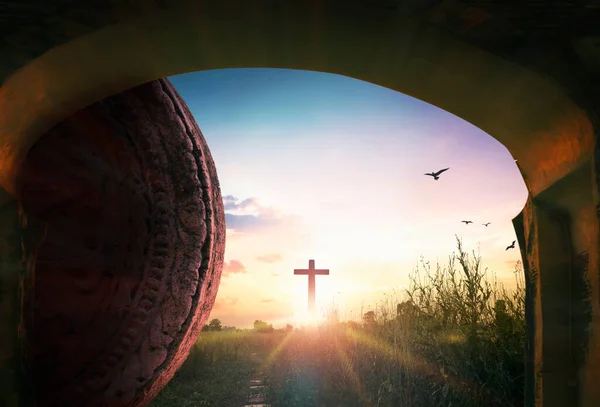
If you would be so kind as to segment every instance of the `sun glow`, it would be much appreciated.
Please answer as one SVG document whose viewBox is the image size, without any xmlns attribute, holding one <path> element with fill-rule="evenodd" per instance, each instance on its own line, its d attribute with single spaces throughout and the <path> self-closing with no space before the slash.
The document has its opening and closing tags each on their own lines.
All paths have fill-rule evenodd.
<svg viewBox="0 0 600 407">
<path fill-rule="evenodd" d="M 321 315 L 318 308 L 314 314 L 310 314 L 306 307 L 306 299 L 304 302 L 296 307 L 296 311 L 293 316 L 293 322 L 294 326 L 300 327 L 315 326 L 324 320 Z"/>
</svg>

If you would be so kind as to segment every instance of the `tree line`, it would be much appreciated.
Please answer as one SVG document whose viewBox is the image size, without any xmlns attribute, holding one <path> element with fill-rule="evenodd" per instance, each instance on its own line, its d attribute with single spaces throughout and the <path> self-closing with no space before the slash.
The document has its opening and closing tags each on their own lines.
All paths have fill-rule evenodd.
<svg viewBox="0 0 600 407">
<path fill-rule="evenodd" d="M 208 324 L 204 325 L 201 332 L 238 332 L 247 331 L 244 329 L 239 329 L 234 326 L 223 326 L 221 321 L 215 318 L 211 320 Z M 273 325 L 261 320 L 255 320 L 253 326 L 253 331 L 260 333 L 271 333 L 277 331 L 289 332 L 294 330 L 292 325 L 286 323 L 286 327 L 281 329 L 275 329 Z"/>
</svg>

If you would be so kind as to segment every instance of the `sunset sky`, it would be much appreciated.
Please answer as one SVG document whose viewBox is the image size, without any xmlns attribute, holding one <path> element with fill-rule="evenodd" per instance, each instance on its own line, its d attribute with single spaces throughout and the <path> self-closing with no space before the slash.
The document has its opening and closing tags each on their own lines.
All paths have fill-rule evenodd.
<svg viewBox="0 0 600 407">
<path fill-rule="evenodd" d="M 208 143 L 217 166 L 226 212 L 227 234 L 226 263 L 212 317 L 239 328 L 251 327 L 256 318 L 278 326 L 300 323 L 306 315 L 308 278 L 292 274 L 294 268 L 307 268 L 309 259 L 315 259 L 316 268 L 330 268 L 330 276 L 316 276 L 317 308 L 324 309 L 335 304 L 346 318 L 354 318 L 390 295 L 403 290 L 421 255 L 433 263 L 446 264 L 448 257 L 456 248 L 455 233 L 462 237 L 468 252 L 479 247 L 484 263 L 509 285 L 514 281 L 513 269 L 520 256 L 518 249 L 504 250 L 516 238 L 511 221 L 524 206 L 528 192 L 510 153 L 490 135 L 446 111 L 400 93 L 362 81 L 338 75 L 305 71 L 270 69 L 228 69 L 177 75 L 170 79 L 189 106 Z M 422 174 L 450 167 L 437 181 Z M 460 220 L 473 220 L 467 227 Z"/>
</svg>

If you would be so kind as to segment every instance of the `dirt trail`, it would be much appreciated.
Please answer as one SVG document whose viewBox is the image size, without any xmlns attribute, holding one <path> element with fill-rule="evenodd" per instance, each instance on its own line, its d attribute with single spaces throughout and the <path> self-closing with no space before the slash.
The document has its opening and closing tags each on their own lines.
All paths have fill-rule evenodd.
<svg viewBox="0 0 600 407">
<path fill-rule="evenodd" d="M 251 393 L 247 401 L 242 407 L 270 407 L 270 405 L 265 403 L 265 395 L 264 376 L 264 372 L 259 368 L 252 374 L 249 382 L 249 386 Z M 260 367 L 260 359 L 256 353 L 251 353 L 252 358 L 259 362 Z"/>
</svg>

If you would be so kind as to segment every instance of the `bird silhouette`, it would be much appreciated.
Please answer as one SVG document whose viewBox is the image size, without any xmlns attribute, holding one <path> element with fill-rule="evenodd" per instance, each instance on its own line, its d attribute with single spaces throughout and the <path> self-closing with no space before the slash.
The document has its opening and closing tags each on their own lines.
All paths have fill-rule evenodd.
<svg viewBox="0 0 600 407">
<path fill-rule="evenodd" d="M 438 171 L 434 173 L 434 172 L 423 174 L 426 175 L 431 176 L 435 179 L 433 180 L 438 180 L 441 173 L 442 173 L 448 170 L 449 168 L 449 167 Z"/>
<path fill-rule="evenodd" d="M 510 245 L 504 250 L 508 250 L 512 248 L 515 248 L 515 245 L 516 241 L 513 241 L 511 245 Z"/>
<path fill-rule="evenodd" d="M 483 226 L 488 227 L 489 223 L 490 224 L 492 223 L 490 222 L 483 224 Z"/>
<path fill-rule="evenodd" d="M 474 223 L 471 221 L 466 220 L 468 221 L 466 221 L 464 220 L 460 222 L 467 224 L 465 225 L 468 225 L 470 223 Z"/>
</svg>

